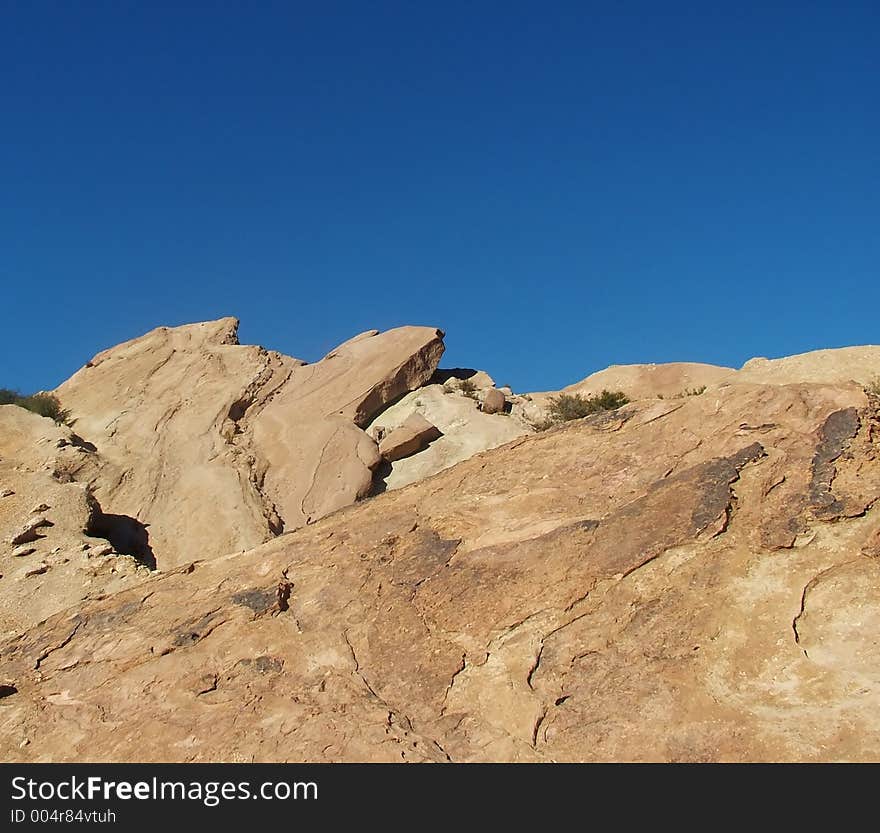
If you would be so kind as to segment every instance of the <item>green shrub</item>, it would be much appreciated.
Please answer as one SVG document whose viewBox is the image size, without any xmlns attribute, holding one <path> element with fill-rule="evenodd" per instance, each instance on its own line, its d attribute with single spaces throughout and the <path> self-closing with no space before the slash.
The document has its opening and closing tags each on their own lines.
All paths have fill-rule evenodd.
<svg viewBox="0 0 880 833">
<path fill-rule="evenodd" d="M 477 399 L 476 394 L 477 388 L 474 382 L 469 379 L 462 379 L 459 385 L 459 389 L 462 394 L 473 399 Z"/>
<path fill-rule="evenodd" d="M 31 395 L 23 395 L 15 391 L 3 388 L 0 392 L 0 405 L 16 405 L 44 417 L 52 418 L 56 423 L 63 423 L 67 421 L 69 415 L 67 411 L 62 409 L 60 402 L 52 393 L 39 393 Z"/>
<path fill-rule="evenodd" d="M 708 386 L 704 385 L 703 386 L 692 388 L 687 388 L 677 394 L 671 396 L 672 399 L 681 399 L 693 396 L 698 396 L 705 392 Z M 661 394 L 658 398 L 662 399 L 664 398 Z"/>
<path fill-rule="evenodd" d="M 605 411 L 616 410 L 630 401 L 626 395 L 619 391 L 613 391 L 604 390 L 600 393 L 592 396 L 584 396 L 580 394 L 560 394 L 549 399 L 549 406 L 548 410 L 549 418 L 553 423 L 559 423 L 581 418 Z"/>
</svg>

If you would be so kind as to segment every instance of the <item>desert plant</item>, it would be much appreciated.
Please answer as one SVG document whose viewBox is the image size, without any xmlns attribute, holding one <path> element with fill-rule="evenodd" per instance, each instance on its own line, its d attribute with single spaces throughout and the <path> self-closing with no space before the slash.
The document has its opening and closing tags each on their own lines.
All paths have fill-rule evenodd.
<svg viewBox="0 0 880 833">
<path fill-rule="evenodd" d="M 585 417 L 597 413 L 617 409 L 628 403 L 629 399 L 621 392 L 604 390 L 600 393 L 592 396 L 584 396 L 580 394 L 560 394 L 549 399 L 549 417 L 556 422 L 564 422 Z"/>
<path fill-rule="evenodd" d="M 703 386 L 692 388 L 687 388 L 680 392 L 671 396 L 672 399 L 681 399 L 693 396 L 698 396 L 705 392 L 707 386 L 703 385 Z M 659 398 L 663 398 L 661 395 Z"/>
<path fill-rule="evenodd" d="M 462 379 L 459 385 L 459 389 L 462 394 L 472 399 L 476 399 L 477 388 L 474 382 L 469 379 Z"/>
<path fill-rule="evenodd" d="M 63 423 L 67 421 L 69 413 L 63 409 L 57 397 L 49 393 L 39 393 L 31 395 L 24 395 L 12 390 L 3 388 L 0 392 L 0 405 L 12 404 L 33 412 L 41 416 L 51 418 L 57 423 Z"/>
<path fill-rule="evenodd" d="M 870 382 L 866 384 L 864 388 L 865 392 L 871 396 L 880 397 L 880 376 L 878 376 L 873 378 Z"/>
</svg>

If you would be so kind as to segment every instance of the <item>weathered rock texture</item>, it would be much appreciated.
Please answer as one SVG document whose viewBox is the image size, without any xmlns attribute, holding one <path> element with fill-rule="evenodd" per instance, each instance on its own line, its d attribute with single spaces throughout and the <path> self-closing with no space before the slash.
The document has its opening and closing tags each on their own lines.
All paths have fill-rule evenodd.
<svg viewBox="0 0 880 833">
<path fill-rule="evenodd" d="M 878 407 L 857 385 L 735 383 L 675 401 L 646 400 L 484 452 L 417 484 L 354 505 L 246 553 L 203 560 L 203 548 L 192 548 L 193 562 L 119 593 L 73 607 L 0 645 L 0 678 L 16 689 L 0 706 L 0 756 L 7 761 L 93 760 L 270 761 L 874 760 L 880 755 L 880 619 Z M 332 408 L 356 425 L 362 394 Z M 280 437 L 280 413 L 271 424 Z"/>
<path fill-rule="evenodd" d="M 24 630 L 60 611 L 99 595 L 121 589 L 150 575 L 147 566 L 127 554 L 118 552 L 107 536 L 122 544 L 117 535 L 125 520 L 104 515 L 85 484 L 68 481 L 67 469 L 81 467 L 83 458 L 95 453 L 69 429 L 16 406 L 0 406 L 0 580 L 0 634 L 11 635 Z"/>
<path fill-rule="evenodd" d="M 378 450 L 383 459 L 390 462 L 407 457 L 423 449 L 433 441 L 441 436 L 441 432 L 418 412 L 412 412 L 400 426 L 390 431 L 379 443 Z"/>
<path fill-rule="evenodd" d="M 407 395 L 385 410 L 373 422 L 367 431 L 375 434 L 380 429 L 389 433 L 401 426 L 414 414 L 419 414 L 439 429 L 442 435 L 421 452 L 392 462 L 389 471 L 384 473 L 382 485 L 388 489 L 396 489 L 421 480 L 484 451 L 497 447 L 516 438 L 534 432 L 531 424 L 517 415 L 487 414 L 478 409 L 479 397 L 494 389 L 492 380 L 484 372 L 468 375 L 475 389 L 471 395 L 461 394 L 460 379 L 454 377 L 427 385 Z"/>
<path fill-rule="evenodd" d="M 105 511 L 134 518 L 148 530 L 149 546 L 162 568 L 252 547 L 287 529 L 294 529 L 367 495 L 379 458 L 374 441 L 360 429 L 389 402 L 426 381 L 433 374 L 443 350 L 442 333 L 433 328 L 405 327 L 379 334 L 372 330 L 345 343 L 313 365 L 258 347 L 237 344 L 237 319 L 228 319 L 154 331 L 98 355 L 55 392 L 72 415 L 75 430 L 99 451 L 70 470 L 69 475 L 90 484 Z"/>
</svg>

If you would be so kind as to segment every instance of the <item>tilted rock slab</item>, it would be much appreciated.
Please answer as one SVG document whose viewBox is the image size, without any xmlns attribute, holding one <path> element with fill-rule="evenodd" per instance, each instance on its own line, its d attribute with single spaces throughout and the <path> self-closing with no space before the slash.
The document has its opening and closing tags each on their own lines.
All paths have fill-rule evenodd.
<svg viewBox="0 0 880 833">
<path fill-rule="evenodd" d="M 348 341 L 313 365 L 262 348 L 237 344 L 237 319 L 228 319 L 156 330 L 99 354 L 55 392 L 72 416 L 76 432 L 96 447 L 97 453 L 70 474 L 91 484 L 105 512 L 131 517 L 147 527 L 150 547 L 161 568 L 250 548 L 281 532 L 315 520 L 367 494 L 379 456 L 374 442 L 360 429 L 390 401 L 430 378 L 443 351 L 442 333 L 434 328 L 404 327 L 382 333 L 371 331 Z"/>
<path fill-rule="evenodd" d="M 378 449 L 380 454 L 385 460 L 390 462 L 404 458 L 420 451 L 433 441 L 442 436 L 439 429 L 418 412 L 412 412 L 399 427 L 393 429 L 380 441 Z"/>
<path fill-rule="evenodd" d="M 636 403 L 488 450 L 423 482 L 364 501 L 249 552 L 192 563 L 111 597 L 68 610 L 0 646 L 0 678 L 13 688 L 0 711 L 0 756 L 7 761 L 595 761 L 875 760 L 880 754 L 880 564 L 875 560 L 880 532 L 880 412 L 857 386 L 730 384 L 688 399 Z"/>
</svg>

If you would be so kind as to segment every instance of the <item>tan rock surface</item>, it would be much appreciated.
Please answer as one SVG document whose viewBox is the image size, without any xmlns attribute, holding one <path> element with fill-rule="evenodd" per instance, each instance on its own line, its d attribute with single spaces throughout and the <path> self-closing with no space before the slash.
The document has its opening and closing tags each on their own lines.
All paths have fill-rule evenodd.
<svg viewBox="0 0 880 833">
<path fill-rule="evenodd" d="M 737 380 L 774 384 L 784 384 L 800 382 L 833 383 L 843 383 L 851 381 L 864 385 L 880 378 L 880 346 L 869 345 L 820 350 L 777 359 L 754 358 L 745 363 L 737 375 Z"/>
<path fill-rule="evenodd" d="M 513 397 L 513 411 L 534 424 L 546 417 L 550 397 L 563 393 L 591 396 L 604 390 L 621 391 L 632 400 L 655 398 L 681 398 L 714 386 L 734 382 L 754 382 L 768 384 L 819 383 L 829 384 L 855 382 L 863 386 L 880 380 L 880 346 L 869 345 L 814 351 L 779 359 L 753 358 L 746 362 L 740 370 L 701 363 L 682 363 L 615 365 L 595 373 L 559 391 L 539 392 Z"/>
<path fill-rule="evenodd" d="M 333 350 L 322 362 L 296 369 L 282 389 L 255 415 L 245 421 L 261 460 L 262 490 L 273 502 L 288 529 L 314 521 L 369 494 L 372 487 L 373 471 L 381 461 L 375 441 L 362 430 L 387 404 L 425 383 L 433 375 L 443 351 L 442 331 L 425 327 L 402 327 L 379 334 L 364 333 Z"/>
<path fill-rule="evenodd" d="M 434 328 L 404 327 L 381 334 L 367 332 L 345 343 L 313 365 L 258 347 L 237 344 L 236 318 L 157 330 L 100 354 L 55 391 L 73 417 L 75 430 L 100 450 L 69 474 L 91 484 L 105 511 L 137 519 L 148 528 L 150 546 L 162 568 L 255 546 L 286 528 L 295 528 L 361 498 L 370 488 L 372 470 L 380 461 L 373 441 L 360 429 L 384 404 L 429 379 L 443 351 L 442 334 Z"/>
<path fill-rule="evenodd" d="M 492 415 L 481 412 L 476 399 L 460 394 L 457 384 L 429 384 L 407 395 L 381 413 L 367 429 L 374 434 L 379 427 L 391 432 L 414 413 L 420 414 L 442 432 L 442 436 L 418 454 L 392 462 L 390 472 L 385 472 L 383 483 L 386 489 L 396 489 L 424 479 L 482 452 L 499 446 L 514 439 L 533 432 L 531 425 L 518 416 Z M 487 375 L 488 380 L 487 385 L 493 384 Z"/>
<path fill-rule="evenodd" d="M 418 412 L 413 412 L 406 419 L 403 424 L 389 432 L 379 443 L 378 450 L 385 461 L 392 462 L 407 457 L 424 449 L 428 444 L 442 436 L 441 432 Z"/>
<path fill-rule="evenodd" d="M 485 452 L 418 484 L 353 506 L 247 553 L 214 558 L 153 579 L 146 585 L 70 609 L 0 646 L 0 677 L 17 688 L 0 706 L 0 755 L 5 760 L 313 760 L 464 761 L 673 760 L 874 760 L 880 753 L 880 684 L 872 626 L 880 619 L 880 574 L 873 553 L 880 527 L 875 502 L 880 494 L 878 407 L 856 385 L 768 385 L 736 383 L 676 401 L 644 401 Z"/>
<path fill-rule="evenodd" d="M 21 632 L 52 615 L 105 592 L 113 592 L 145 579 L 150 571 L 128 556 L 116 553 L 103 535 L 101 511 L 84 483 L 64 482 L 63 475 L 68 468 L 78 466 L 77 459 L 92 454 L 69 429 L 18 407 L 0 405 L 0 483 L 8 494 L 0 500 L 0 633 L 7 635 Z"/>
</svg>

